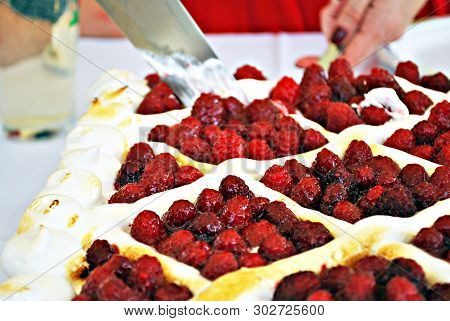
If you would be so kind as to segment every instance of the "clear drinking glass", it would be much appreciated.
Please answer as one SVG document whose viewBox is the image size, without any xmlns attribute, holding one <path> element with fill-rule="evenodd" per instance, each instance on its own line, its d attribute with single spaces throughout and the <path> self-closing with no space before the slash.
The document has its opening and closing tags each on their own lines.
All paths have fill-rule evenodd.
<svg viewBox="0 0 450 321">
<path fill-rule="evenodd" d="M 74 109 L 74 70 L 76 59 L 75 50 L 76 40 L 78 36 L 78 10 L 76 0 L 10 0 L 5 3 L 0 2 L 0 119 L 3 128 L 10 137 L 33 139 L 52 136 L 68 125 L 72 118 Z"/>
</svg>

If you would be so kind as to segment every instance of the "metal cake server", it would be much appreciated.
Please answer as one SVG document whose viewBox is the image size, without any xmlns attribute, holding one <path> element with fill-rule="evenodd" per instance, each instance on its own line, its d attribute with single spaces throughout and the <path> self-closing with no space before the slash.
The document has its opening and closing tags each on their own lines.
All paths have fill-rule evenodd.
<svg viewBox="0 0 450 321">
<path fill-rule="evenodd" d="M 220 95 L 234 96 L 244 103 L 248 102 L 233 76 L 227 70 L 207 42 L 205 36 L 179 0 L 97 0 L 122 30 L 137 49 L 141 51 L 145 59 L 156 71 L 160 76 L 173 90 L 186 107 L 191 107 L 198 96 L 204 92 L 213 92 Z"/>
</svg>

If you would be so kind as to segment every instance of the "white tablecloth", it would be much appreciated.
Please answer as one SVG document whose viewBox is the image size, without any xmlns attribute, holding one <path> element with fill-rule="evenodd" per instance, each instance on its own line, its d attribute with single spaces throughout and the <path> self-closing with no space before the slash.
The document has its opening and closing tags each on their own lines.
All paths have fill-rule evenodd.
<svg viewBox="0 0 450 321">
<path fill-rule="evenodd" d="M 9 141 L 0 136 L 0 199 L 2 203 L 0 231 L 0 254 L 4 243 L 14 232 L 24 210 L 44 185 L 48 177 L 57 167 L 61 152 L 64 146 L 65 134 L 51 140 L 35 142 L 23 142 Z M 294 66 L 295 60 L 299 57 L 307 55 L 320 55 L 326 47 L 326 40 L 319 33 L 304 33 L 302 34 L 281 34 L 277 35 L 269 34 L 247 35 L 211 35 L 207 37 L 218 54 L 231 71 L 246 63 L 250 63 L 263 70 L 267 77 L 274 79 L 286 74 L 297 78 L 299 72 Z M 76 74 L 76 116 L 78 117 L 87 109 L 86 93 L 89 87 L 104 70 L 110 68 L 122 68 L 132 70 L 143 76 L 150 70 L 128 41 L 124 39 L 80 39 L 78 47 L 79 56 Z M 5 278 L 0 267 L 0 282 Z"/>
</svg>

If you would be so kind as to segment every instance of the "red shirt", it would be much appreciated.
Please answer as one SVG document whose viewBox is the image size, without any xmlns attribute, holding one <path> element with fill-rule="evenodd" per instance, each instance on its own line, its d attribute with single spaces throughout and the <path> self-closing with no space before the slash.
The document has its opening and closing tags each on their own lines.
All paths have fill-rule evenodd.
<svg viewBox="0 0 450 321">
<path fill-rule="evenodd" d="M 319 13 L 320 9 L 327 4 L 330 0 L 181 0 L 200 27 L 204 32 L 215 33 L 264 32 L 273 32 L 316 31 L 320 31 Z M 450 2 L 443 0 L 429 0 L 417 16 L 420 17 L 435 15 L 444 15 L 450 12 Z"/>
</svg>

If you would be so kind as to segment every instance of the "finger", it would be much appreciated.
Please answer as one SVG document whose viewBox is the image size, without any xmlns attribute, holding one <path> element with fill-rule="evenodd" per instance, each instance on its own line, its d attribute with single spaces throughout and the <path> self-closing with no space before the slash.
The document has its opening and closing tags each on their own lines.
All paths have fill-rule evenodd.
<svg viewBox="0 0 450 321">
<path fill-rule="evenodd" d="M 320 14 L 320 21 L 321 29 L 327 39 L 330 41 L 335 27 L 336 19 L 340 11 L 345 4 L 349 0 L 332 0 L 328 5 L 321 9 Z"/>
<path fill-rule="evenodd" d="M 372 0 L 348 0 L 345 4 L 340 11 L 338 15 L 335 20 L 335 25 L 331 39 L 332 42 L 339 46 L 344 46 L 348 44 L 350 40 L 359 28 L 368 7 Z"/>
</svg>

